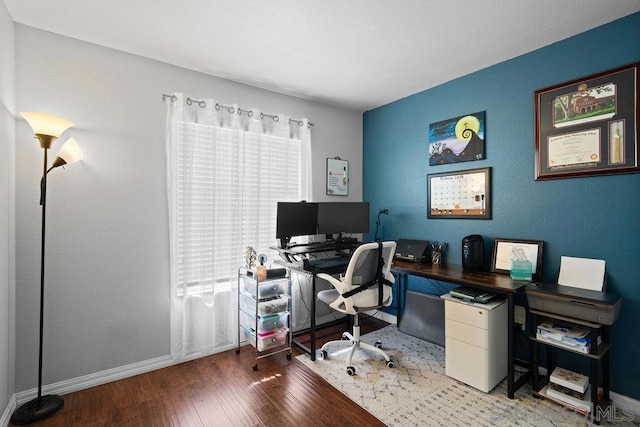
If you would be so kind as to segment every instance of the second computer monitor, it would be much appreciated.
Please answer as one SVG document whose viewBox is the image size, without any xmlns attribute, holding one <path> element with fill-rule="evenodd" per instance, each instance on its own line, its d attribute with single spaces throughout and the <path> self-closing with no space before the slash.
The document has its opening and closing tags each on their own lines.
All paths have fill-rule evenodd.
<svg viewBox="0 0 640 427">
<path fill-rule="evenodd" d="M 363 234 L 369 232 L 369 202 L 323 202 L 318 204 L 318 234 Z"/>
</svg>

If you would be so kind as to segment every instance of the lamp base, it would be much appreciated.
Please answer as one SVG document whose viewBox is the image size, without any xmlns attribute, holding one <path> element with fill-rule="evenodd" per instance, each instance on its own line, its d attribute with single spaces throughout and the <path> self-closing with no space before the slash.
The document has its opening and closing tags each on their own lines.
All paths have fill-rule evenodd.
<svg viewBox="0 0 640 427">
<path fill-rule="evenodd" d="M 25 403 L 15 410 L 11 418 L 11 423 L 18 425 L 25 425 L 50 417 L 60 410 L 64 405 L 64 401 L 62 397 L 58 395 L 48 395 L 37 398 Z"/>
</svg>

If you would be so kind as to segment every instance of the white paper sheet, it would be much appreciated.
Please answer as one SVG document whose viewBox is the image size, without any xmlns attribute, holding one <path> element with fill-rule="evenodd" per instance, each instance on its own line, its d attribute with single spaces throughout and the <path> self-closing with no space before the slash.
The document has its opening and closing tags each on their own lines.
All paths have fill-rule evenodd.
<svg viewBox="0 0 640 427">
<path fill-rule="evenodd" d="M 562 256 L 560 270 L 558 280 L 559 285 L 567 286 L 598 291 L 602 291 L 605 277 L 605 260 L 600 260 Z"/>
</svg>

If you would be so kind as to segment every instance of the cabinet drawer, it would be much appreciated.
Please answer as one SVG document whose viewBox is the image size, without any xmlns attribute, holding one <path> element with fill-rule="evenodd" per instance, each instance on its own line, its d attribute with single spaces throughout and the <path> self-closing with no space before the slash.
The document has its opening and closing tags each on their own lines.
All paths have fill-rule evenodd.
<svg viewBox="0 0 640 427">
<path fill-rule="evenodd" d="M 256 315 L 256 305 L 258 310 L 257 314 L 260 316 L 265 316 L 273 314 L 277 314 L 288 311 L 288 304 L 289 300 L 288 296 L 282 296 L 267 300 L 261 301 L 256 301 L 252 296 L 244 294 L 240 294 L 240 305 L 241 309 L 253 315 Z"/>
<path fill-rule="evenodd" d="M 495 384 L 491 384 L 488 375 L 488 351 L 479 348 L 452 338 L 446 336 L 445 340 L 446 350 L 446 375 L 478 389 L 484 392 L 490 391 Z"/>
<path fill-rule="evenodd" d="M 274 347 L 283 345 L 287 342 L 288 328 L 281 328 L 274 331 L 262 334 L 262 333 L 257 334 L 257 341 L 256 338 L 256 334 L 244 331 L 244 339 L 260 351 L 264 351 Z"/>
<path fill-rule="evenodd" d="M 488 329 L 489 320 L 488 319 L 488 310 L 460 302 L 445 300 L 445 319 L 453 319 L 459 322 L 479 328 L 484 329 Z"/>
<path fill-rule="evenodd" d="M 458 340 L 486 350 L 489 346 L 489 333 L 488 329 L 483 329 L 451 319 L 447 318 L 445 322 L 445 334 L 447 338 L 453 338 Z"/>
<path fill-rule="evenodd" d="M 272 298 L 272 297 L 284 294 L 287 292 L 288 278 L 264 281 L 260 282 L 242 277 L 242 290 L 256 299 Z"/>
<path fill-rule="evenodd" d="M 264 316 L 253 317 L 244 312 L 240 312 L 240 325 L 247 330 L 255 330 L 256 324 L 258 333 L 262 333 L 272 331 L 278 328 L 281 328 L 287 326 L 288 315 L 287 313 Z"/>
</svg>

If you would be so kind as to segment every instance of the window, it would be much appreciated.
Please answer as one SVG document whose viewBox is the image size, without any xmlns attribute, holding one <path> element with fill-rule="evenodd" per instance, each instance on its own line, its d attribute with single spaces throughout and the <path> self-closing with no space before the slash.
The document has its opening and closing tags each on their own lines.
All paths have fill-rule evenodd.
<svg viewBox="0 0 640 427">
<path fill-rule="evenodd" d="M 163 95 L 168 101 L 166 136 L 168 201 L 170 238 L 171 354 L 175 361 L 229 349 L 236 345 L 238 336 L 236 279 L 238 268 L 242 265 L 245 248 L 250 245 L 259 253 L 265 253 L 272 261 L 276 255 L 268 250 L 276 244 L 275 234 L 277 201 L 296 201 L 309 198 L 309 174 L 310 133 L 306 119 L 292 120 L 285 116 L 262 115 L 259 110 L 241 110 L 235 105 L 222 108 L 212 99 L 194 101 L 183 94 Z"/>
<path fill-rule="evenodd" d="M 277 201 L 297 201 L 301 199 L 301 140 L 240 131 L 180 121 L 177 128 L 178 155 L 177 160 L 177 280 L 179 285 L 176 289 L 178 295 L 212 291 L 218 287 L 233 285 L 235 274 L 242 261 L 242 253 L 247 246 L 252 246 L 273 260 L 277 252 L 268 250 L 275 245 L 276 209 Z"/>
</svg>

